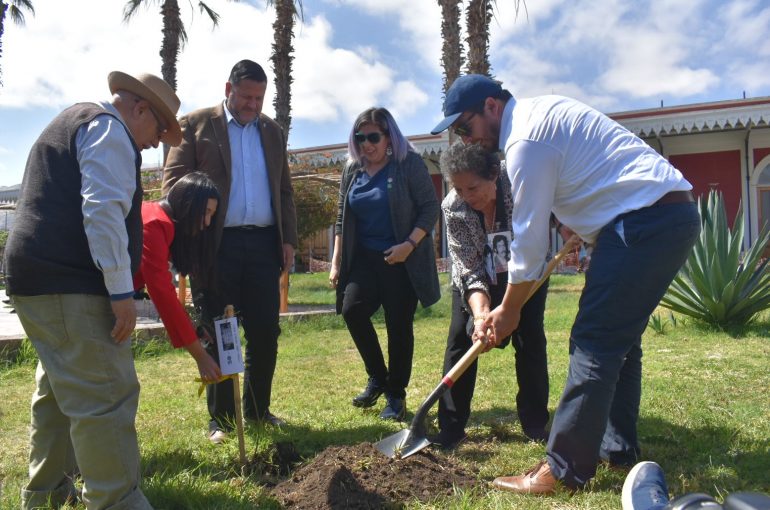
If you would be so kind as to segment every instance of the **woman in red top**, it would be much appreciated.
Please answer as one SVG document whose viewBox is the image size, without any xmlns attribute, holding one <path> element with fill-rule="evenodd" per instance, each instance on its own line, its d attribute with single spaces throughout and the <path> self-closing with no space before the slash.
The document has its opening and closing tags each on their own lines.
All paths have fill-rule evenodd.
<svg viewBox="0 0 770 510">
<path fill-rule="evenodd" d="M 201 378 L 205 380 L 217 380 L 221 375 L 219 366 L 202 346 L 192 322 L 178 299 L 172 279 L 169 261 L 181 275 L 189 275 L 201 282 L 207 282 L 212 278 L 215 256 L 215 241 L 212 233 L 208 228 L 217 209 L 219 194 L 213 182 L 204 174 L 195 172 L 182 177 L 170 190 L 166 198 L 158 202 L 143 202 L 142 207 L 143 229 L 143 248 L 140 268 L 134 277 L 134 289 L 146 287 L 167 331 L 172 344 L 175 348 L 184 347 L 196 361 Z"/>
</svg>

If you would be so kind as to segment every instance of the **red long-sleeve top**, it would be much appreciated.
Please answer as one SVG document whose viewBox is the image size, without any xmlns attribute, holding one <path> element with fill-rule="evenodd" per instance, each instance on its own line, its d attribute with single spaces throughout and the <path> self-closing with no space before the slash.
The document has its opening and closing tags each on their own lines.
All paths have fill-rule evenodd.
<svg viewBox="0 0 770 510">
<path fill-rule="evenodd" d="M 143 246 L 141 264 L 133 279 L 134 289 L 138 290 L 145 286 L 159 314 L 173 346 L 177 348 L 186 346 L 197 340 L 197 335 L 191 320 L 179 300 L 172 280 L 172 276 L 169 266 L 171 244 L 174 238 L 175 226 L 158 202 L 143 202 L 142 207 L 143 231 Z"/>
</svg>

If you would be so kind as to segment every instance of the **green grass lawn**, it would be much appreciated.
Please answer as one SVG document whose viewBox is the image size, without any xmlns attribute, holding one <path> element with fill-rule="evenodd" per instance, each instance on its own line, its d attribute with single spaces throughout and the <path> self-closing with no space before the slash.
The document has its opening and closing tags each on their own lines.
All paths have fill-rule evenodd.
<svg viewBox="0 0 770 510">
<path fill-rule="evenodd" d="M 639 430 L 644 459 L 655 460 L 665 468 L 672 493 L 703 491 L 722 499 L 726 493 L 741 490 L 770 492 L 770 315 L 766 311 L 754 325 L 737 332 L 716 332 L 680 318 L 660 335 L 648 328 L 644 340 L 644 377 Z M 237 440 L 216 448 L 208 443 L 204 434 L 207 418 L 205 399 L 196 397 L 195 364 L 184 352 L 150 346 L 137 348 L 137 367 L 142 388 L 137 424 L 143 463 L 143 490 L 156 508 L 187 509 L 226 508 L 230 509 L 279 508 L 268 488 L 280 479 L 257 475 L 241 476 L 236 468 Z M 366 384 L 366 377 L 358 354 L 339 316 L 324 316 L 302 321 L 283 322 L 271 411 L 290 422 L 283 430 L 247 427 L 247 452 L 266 452 L 276 441 L 291 441 L 306 459 L 329 446 L 375 441 L 406 426 L 379 421 L 380 406 L 364 411 L 350 406 L 350 399 Z M 516 419 L 513 353 L 511 348 L 482 355 L 468 441 L 454 456 L 454 460 L 479 476 L 475 490 L 429 504 L 409 503 L 406 508 L 465 509 L 619 509 L 624 473 L 601 466 L 587 490 L 545 498 L 515 496 L 488 488 L 494 476 L 519 474 L 544 456 L 544 446 L 526 441 Z M 34 365 L 28 362 L 0 369 L 0 485 L 0 508 L 17 508 L 27 469 L 29 402 L 34 386 Z M 449 314 L 446 274 L 442 276 L 444 298 L 432 308 L 418 311 L 413 374 L 407 401 L 412 412 L 440 380 Z M 583 276 L 553 276 L 546 314 L 551 385 L 550 408 L 555 409 L 566 377 L 569 329 L 577 307 Z M 332 303 L 334 299 L 325 274 L 305 275 L 291 275 L 290 302 L 300 304 Z M 385 336 L 381 314 L 376 315 L 377 332 Z"/>
</svg>

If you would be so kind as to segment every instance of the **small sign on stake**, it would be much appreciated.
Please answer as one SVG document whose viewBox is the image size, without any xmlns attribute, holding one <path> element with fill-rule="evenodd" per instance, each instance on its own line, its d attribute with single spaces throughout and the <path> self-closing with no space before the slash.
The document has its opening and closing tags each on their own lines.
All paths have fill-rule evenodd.
<svg viewBox="0 0 770 510">
<path fill-rule="evenodd" d="M 245 371 L 242 355 L 237 318 L 235 316 L 214 321 L 220 364 L 220 368 L 222 375 L 229 375 Z"/>
</svg>

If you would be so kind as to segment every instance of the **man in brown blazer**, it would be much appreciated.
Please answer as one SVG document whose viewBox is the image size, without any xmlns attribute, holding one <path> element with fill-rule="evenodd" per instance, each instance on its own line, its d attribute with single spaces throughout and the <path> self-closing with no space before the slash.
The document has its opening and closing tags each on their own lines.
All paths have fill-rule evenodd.
<svg viewBox="0 0 770 510">
<path fill-rule="evenodd" d="M 286 150 L 286 136 L 276 122 L 261 113 L 268 79 L 261 66 L 251 60 L 243 60 L 234 65 L 225 88 L 225 100 L 216 106 L 193 111 L 180 119 L 183 138 L 182 143 L 169 151 L 164 171 L 163 194 L 182 176 L 193 171 L 204 171 L 215 183 L 221 195 L 215 228 L 218 247 L 217 276 L 215 288 L 201 288 L 191 281 L 194 302 L 204 325 L 213 333 L 212 321 L 222 315 L 225 304 L 233 304 L 242 321 L 246 339 L 243 406 L 245 419 L 280 425 L 284 422 L 270 412 L 270 397 L 277 356 L 277 339 L 279 335 L 279 276 L 292 266 L 297 241 L 296 216 Z M 221 442 L 234 423 L 235 405 L 231 380 L 207 387 L 207 399 L 210 416 L 209 437 L 214 444 Z M 208 351 L 215 357 L 218 351 L 214 344 Z"/>
</svg>

